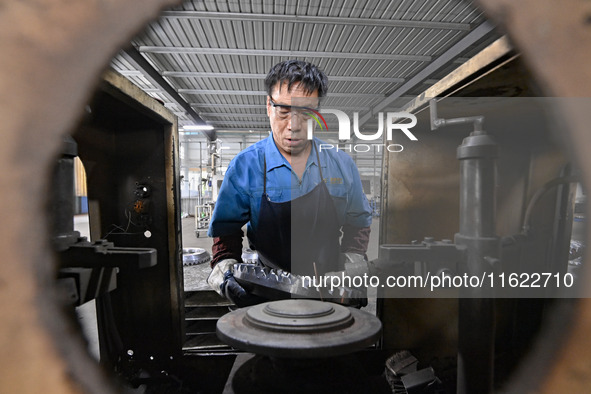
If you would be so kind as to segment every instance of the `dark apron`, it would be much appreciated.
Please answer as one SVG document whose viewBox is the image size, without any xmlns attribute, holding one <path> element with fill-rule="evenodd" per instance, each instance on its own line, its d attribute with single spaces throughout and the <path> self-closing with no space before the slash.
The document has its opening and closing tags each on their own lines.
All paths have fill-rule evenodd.
<svg viewBox="0 0 591 394">
<path fill-rule="evenodd" d="M 256 232 L 254 245 L 261 261 L 265 266 L 282 269 L 298 275 L 315 275 L 314 262 L 318 274 L 338 270 L 340 228 L 334 204 L 323 179 L 318 152 L 314 143 L 313 147 L 316 152 L 321 181 L 312 191 L 293 200 L 284 202 L 271 202 L 266 192 L 266 159 L 264 165 L 264 190 L 261 199 L 258 226 Z"/>
</svg>

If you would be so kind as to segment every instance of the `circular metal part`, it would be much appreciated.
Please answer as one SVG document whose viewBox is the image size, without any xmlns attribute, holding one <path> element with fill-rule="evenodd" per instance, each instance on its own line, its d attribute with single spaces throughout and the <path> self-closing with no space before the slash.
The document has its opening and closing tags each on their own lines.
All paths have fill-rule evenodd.
<svg viewBox="0 0 591 394">
<path fill-rule="evenodd" d="M 201 264 L 211 261 L 211 255 L 205 249 L 199 248 L 183 248 L 183 265 L 186 266 Z"/>
<path fill-rule="evenodd" d="M 351 325 L 354 321 L 349 309 L 342 307 L 335 308 L 336 304 L 334 305 L 322 302 L 290 302 L 293 300 L 283 300 L 285 301 L 257 305 L 247 310 L 245 317 L 245 323 L 259 329 L 273 331 L 290 333 L 293 332 L 312 332 L 333 331 L 345 328 Z"/>
<path fill-rule="evenodd" d="M 236 348 L 262 355 L 284 358 L 323 358 L 347 354 L 371 345 L 378 339 L 381 333 L 381 321 L 376 317 L 366 312 L 336 304 L 313 300 L 291 299 L 269 302 L 234 311 L 223 316 L 217 323 L 217 335 L 222 341 Z"/>
</svg>

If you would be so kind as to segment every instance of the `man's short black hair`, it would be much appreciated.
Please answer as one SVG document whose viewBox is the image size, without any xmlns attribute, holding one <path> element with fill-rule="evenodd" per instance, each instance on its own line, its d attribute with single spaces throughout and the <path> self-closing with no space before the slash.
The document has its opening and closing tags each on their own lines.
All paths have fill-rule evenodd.
<svg viewBox="0 0 591 394">
<path fill-rule="evenodd" d="M 294 83 L 299 83 L 306 93 L 310 94 L 318 89 L 319 98 L 325 96 L 327 92 L 327 88 L 328 80 L 324 72 L 311 63 L 298 60 L 287 60 L 277 64 L 271 68 L 265 79 L 265 84 L 268 96 L 270 96 L 274 87 L 279 82 L 279 89 L 283 83 L 287 83 L 288 92 L 290 91 Z"/>
</svg>

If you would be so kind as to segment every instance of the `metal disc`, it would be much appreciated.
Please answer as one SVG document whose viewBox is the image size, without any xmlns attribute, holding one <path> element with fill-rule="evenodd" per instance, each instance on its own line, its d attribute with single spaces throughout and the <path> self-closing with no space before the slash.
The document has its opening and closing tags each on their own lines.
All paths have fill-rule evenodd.
<svg viewBox="0 0 591 394">
<path fill-rule="evenodd" d="M 274 357 L 289 358 L 309 358 L 330 357 L 350 353 L 371 345 L 380 337 L 381 323 L 378 318 L 366 312 L 336 304 L 313 300 L 291 299 L 269 302 L 234 311 L 223 316 L 217 323 L 217 335 L 222 341 L 236 348 L 255 353 Z"/>
<path fill-rule="evenodd" d="M 349 310 L 344 307 L 336 307 L 328 303 L 319 302 L 290 302 L 293 300 L 284 300 L 279 302 L 257 305 L 249 308 L 245 316 L 245 323 L 260 329 L 265 330 L 289 333 L 300 332 L 312 332 L 333 331 L 347 327 L 354 323 L 353 318 Z"/>
<path fill-rule="evenodd" d="M 211 261 L 211 256 L 209 252 L 202 248 L 183 248 L 183 265 L 186 266 L 201 264 Z"/>
</svg>

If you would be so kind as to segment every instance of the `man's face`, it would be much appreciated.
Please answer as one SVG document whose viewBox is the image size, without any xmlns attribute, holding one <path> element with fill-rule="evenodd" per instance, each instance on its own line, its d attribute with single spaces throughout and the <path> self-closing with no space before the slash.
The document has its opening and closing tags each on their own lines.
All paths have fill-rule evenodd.
<svg viewBox="0 0 591 394">
<path fill-rule="evenodd" d="M 283 83 L 279 89 L 279 83 L 272 89 L 272 95 L 267 97 L 267 113 L 269 118 L 274 140 L 281 153 L 287 158 L 306 153 L 310 142 L 307 138 L 307 111 L 299 109 L 290 110 L 289 106 L 317 108 L 319 103 L 318 94 L 317 90 L 308 95 L 298 83 L 293 84 L 290 91 L 287 90 L 287 83 Z"/>
</svg>

